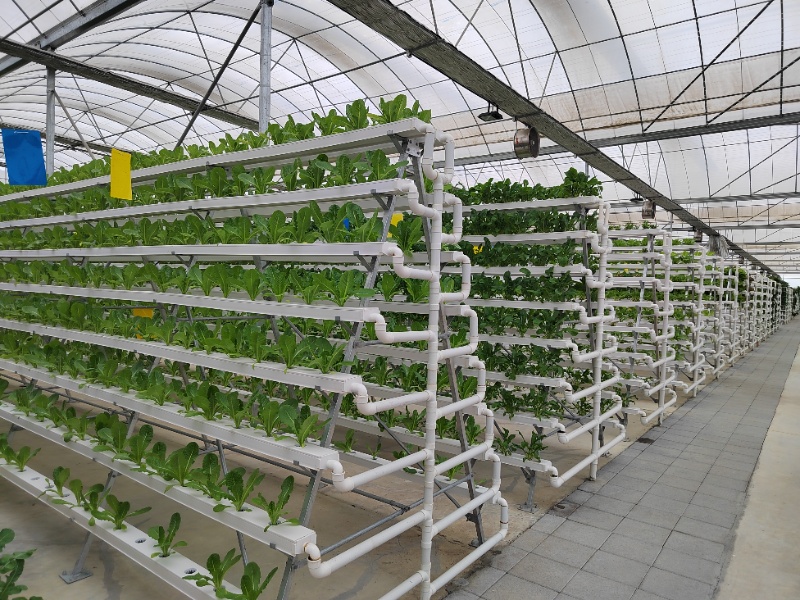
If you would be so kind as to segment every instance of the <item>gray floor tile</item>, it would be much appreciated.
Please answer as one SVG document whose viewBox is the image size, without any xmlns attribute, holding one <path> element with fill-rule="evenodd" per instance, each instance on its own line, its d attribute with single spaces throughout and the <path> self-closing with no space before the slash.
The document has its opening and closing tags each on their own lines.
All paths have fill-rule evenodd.
<svg viewBox="0 0 800 600">
<path fill-rule="evenodd" d="M 694 491 L 679 488 L 659 482 L 654 485 L 647 493 L 668 499 L 683 502 L 689 502 L 694 495 Z"/>
<path fill-rule="evenodd" d="M 643 467 L 639 467 L 637 463 L 635 462 L 622 469 L 619 474 L 619 476 L 629 477 L 643 480 L 647 482 L 654 483 L 658 480 L 661 475 L 662 474 L 654 472 Z"/>
<path fill-rule="evenodd" d="M 559 592 L 538 585 L 529 581 L 510 574 L 506 574 L 488 590 L 481 596 L 488 600 L 553 600 Z"/>
<path fill-rule="evenodd" d="M 642 492 L 647 492 L 652 487 L 653 483 L 648 481 L 637 478 L 633 478 L 620 473 L 615 476 L 609 483 L 619 487 L 625 488 Z"/>
<path fill-rule="evenodd" d="M 609 536 L 611 532 L 597 527 L 573 521 L 568 520 L 559 527 L 553 534 L 556 537 L 575 542 L 592 548 L 597 549 L 604 543 Z"/>
<path fill-rule="evenodd" d="M 509 573 L 519 577 L 556 591 L 561 592 L 567 584 L 575 575 L 579 570 L 579 568 L 545 558 L 535 554 L 531 554 L 518 563 Z"/>
<path fill-rule="evenodd" d="M 693 556 L 713 561 L 717 561 L 721 558 L 724 547 L 721 543 L 710 541 L 681 532 L 677 531 L 673 531 L 665 543 L 664 547 Z"/>
<path fill-rule="evenodd" d="M 630 600 L 636 588 L 584 571 L 580 571 L 568 584 L 564 590 L 564 592 L 581 600 Z"/>
<path fill-rule="evenodd" d="M 535 522 L 531 529 L 543 533 L 550 534 L 562 524 L 563 524 L 566 518 L 550 514 L 545 514 Z"/>
<path fill-rule="evenodd" d="M 695 481 L 681 476 L 673 476 L 663 475 L 658 481 L 658 483 L 685 490 L 695 492 L 699 489 L 702 484 L 702 482 Z"/>
<path fill-rule="evenodd" d="M 529 529 L 516 538 L 511 544 L 513 546 L 529 552 L 534 550 L 540 544 L 549 537 L 549 534 Z"/>
<path fill-rule="evenodd" d="M 633 596 L 631 600 L 667 600 L 660 596 L 656 595 L 641 589 L 637 589 Z"/>
<path fill-rule="evenodd" d="M 492 567 L 485 567 L 475 572 L 470 578 L 468 583 L 463 590 L 479 595 L 481 595 L 499 580 L 506 572 Z"/>
<path fill-rule="evenodd" d="M 626 516 L 635 505 L 634 503 L 615 499 L 600 495 L 594 495 L 585 501 L 584 506 L 623 517 Z"/>
<path fill-rule="evenodd" d="M 707 540 L 724 544 L 733 534 L 729 528 L 708 523 L 684 516 L 678 522 L 674 529 L 692 536 L 699 537 Z"/>
<path fill-rule="evenodd" d="M 630 518 L 625 518 L 615 530 L 616 533 L 661 547 L 665 543 L 671 532 L 670 530 L 641 522 Z"/>
<path fill-rule="evenodd" d="M 745 496 L 744 492 L 720 487 L 708 482 L 705 482 L 698 487 L 697 492 L 702 494 L 706 494 L 714 497 L 736 503 L 740 503 L 744 501 Z"/>
<path fill-rule="evenodd" d="M 640 521 L 668 529 L 673 529 L 681 517 L 671 512 L 668 512 L 640 504 L 630 511 L 627 517 Z"/>
<path fill-rule="evenodd" d="M 722 488 L 734 490 L 739 492 L 743 492 L 747 489 L 749 482 L 748 480 L 736 479 L 717 475 L 710 473 L 705 478 L 704 483 L 710 484 Z"/>
<path fill-rule="evenodd" d="M 702 582 L 659 569 L 653 568 L 648 573 L 641 586 L 643 590 L 651 592 L 670 600 L 703 600 L 712 598 L 713 587 Z"/>
<path fill-rule="evenodd" d="M 704 522 L 730 529 L 733 527 L 739 515 L 701 506 L 690 504 L 684 514 L 684 516 Z"/>
<path fill-rule="evenodd" d="M 582 505 L 586 502 L 595 497 L 595 495 L 591 493 L 578 489 L 569 495 L 566 499 L 567 500 L 576 504 Z"/>
<path fill-rule="evenodd" d="M 671 513 L 677 516 L 680 516 L 684 513 L 689 501 L 683 501 L 675 500 L 659 496 L 657 493 L 652 492 L 645 495 L 639 503 L 640 506 L 644 506 L 653 509 Z"/>
<path fill-rule="evenodd" d="M 648 571 L 649 565 L 615 555 L 611 553 L 600 550 L 586 563 L 582 570 L 637 588 Z"/>
<path fill-rule="evenodd" d="M 654 566 L 664 570 L 694 579 L 712 585 L 716 585 L 720 574 L 721 566 L 718 562 L 709 561 L 697 557 L 691 556 L 666 548 L 661 553 L 657 559 Z"/>
<path fill-rule="evenodd" d="M 535 548 L 532 553 L 540 556 L 575 567 L 580 568 L 588 561 L 591 556 L 595 553 L 596 549 L 574 542 L 553 536 L 544 541 Z"/>
<path fill-rule="evenodd" d="M 735 514 L 739 514 L 742 507 L 742 502 L 733 502 L 716 497 L 701 493 L 697 493 L 690 502 L 691 504 Z"/>
<path fill-rule="evenodd" d="M 619 524 L 623 517 L 612 513 L 585 506 L 581 506 L 568 517 L 568 521 L 572 521 L 611 531 Z"/>
<path fill-rule="evenodd" d="M 470 592 L 463 590 L 458 590 L 453 592 L 446 596 L 447 600 L 480 600 L 480 596 L 474 594 Z"/>
<path fill-rule="evenodd" d="M 615 533 L 613 533 L 600 549 L 607 552 L 629 559 L 652 565 L 662 550 L 662 544 L 655 544 L 631 538 Z"/>
<path fill-rule="evenodd" d="M 510 545 L 503 548 L 502 551 L 491 559 L 490 565 L 495 568 L 508 572 L 523 559 L 529 555 L 529 552 L 513 545 Z"/>
<path fill-rule="evenodd" d="M 597 495 L 611 498 L 634 504 L 640 500 L 646 492 L 616 485 L 612 482 L 610 482 L 597 492 Z"/>
</svg>

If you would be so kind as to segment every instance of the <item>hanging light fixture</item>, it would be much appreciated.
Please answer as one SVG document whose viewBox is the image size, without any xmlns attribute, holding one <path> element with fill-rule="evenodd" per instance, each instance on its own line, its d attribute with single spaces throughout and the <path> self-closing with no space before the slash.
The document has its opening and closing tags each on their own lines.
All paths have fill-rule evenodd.
<svg viewBox="0 0 800 600">
<path fill-rule="evenodd" d="M 498 121 L 503 119 L 503 115 L 499 111 L 496 105 L 489 102 L 487 107 L 487 111 L 480 114 L 478 116 L 479 119 L 485 122 L 491 122 Z"/>
</svg>

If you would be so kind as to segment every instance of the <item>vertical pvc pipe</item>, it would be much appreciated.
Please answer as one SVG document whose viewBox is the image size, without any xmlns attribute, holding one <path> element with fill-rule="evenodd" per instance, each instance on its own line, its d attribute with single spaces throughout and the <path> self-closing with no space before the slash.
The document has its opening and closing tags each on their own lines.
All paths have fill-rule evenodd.
<svg viewBox="0 0 800 600">
<path fill-rule="evenodd" d="M 607 260 L 608 252 L 600 253 L 598 259 L 597 281 L 602 283 L 597 288 L 597 301 L 595 306 L 596 314 L 601 315 L 605 314 L 605 301 L 607 282 Z M 602 204 L 598 212 L 598 230 L 600 234 L 600 246 L 606 248 L 610 246 L 608 231 L 608 204 Z M 602 369 L 603 357 L 601 352 L 593 360 L 593 384 L 599 386 L 602 381 Z M 602 349 L 604 342 L 604 319 L 599 319 L 595 326 L 595 350 Z M 592 430 L 592 454 L 598 454 L 600 447 L 600 429 L 603 424 L 599 422 Z M 595 394 L 593 405 L 593 419 L 597 420 L 601 417 L 602 401 L 602 390 L 598 389 Z M 590 472 L 590 480 L 596 480 L 599 457 L 591 463 Z"/>
<path fill-rule="evenodd" d="M 436 472 L 435 455 L 438 378 L 439 365 L 438 358 L 438 336 L 428 344 L 427 390 L 431 393 L 426 409 L 425 446 L 429 453 L 424 463 L 425 481 L 423 511 L 428 515 L 421 527 L 421 571 L 427 573 L 427 578 L 422 582 L 420 596 L 422 600 L 428 600 L 431 596 L 431 575 L 432 567 L 431 558 L 433 530 L 434 489 Z M 430 239 L 430 268 L 434 275 L 430 281 L 429 304 L 429 331 L 439 332 L 442 216 L 444 189 L 443 172 L 433 181 L 433 208 L 436 213 L 431 220 Z"/>
<path fill-rule="evenodd" d="M 261 30 L 260 63 L 259 108 L 259 131 L 262 133 L 266 132 L 270 117 L 271 102 L 271 48 L 272 16 L 274 0 L 261 0 Z"/>
<path fill-rule="evenodd" d="M 55 94 L 55 83 L 56 71 L 52 68 L 47 68 L 46 75 L 46 129 L 45 133 L 46 137 L 46 173 L 48 177 L 52 175 L 54 171 L 55 112 L 55 105 L 56 101 Z"/>
</svg>

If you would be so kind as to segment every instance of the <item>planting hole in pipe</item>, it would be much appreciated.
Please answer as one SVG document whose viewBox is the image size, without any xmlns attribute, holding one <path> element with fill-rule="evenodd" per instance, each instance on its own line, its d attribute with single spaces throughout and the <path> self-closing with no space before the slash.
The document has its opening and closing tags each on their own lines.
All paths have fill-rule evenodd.
<svg viewBox="0 0 800 600">
<path fill-rule="evenodd" d="M 196 569 L 194 568 L 189 568 L 184 571 L 185 575 L 191 575 L 196 573 Z"/>
<path fill-rule="evenodd" d="M 144 543 L 146 540 L 146 538 L 140 538 L 134 541 L 136 542 L 134 543 L 139 544 Z"/>
</svg>

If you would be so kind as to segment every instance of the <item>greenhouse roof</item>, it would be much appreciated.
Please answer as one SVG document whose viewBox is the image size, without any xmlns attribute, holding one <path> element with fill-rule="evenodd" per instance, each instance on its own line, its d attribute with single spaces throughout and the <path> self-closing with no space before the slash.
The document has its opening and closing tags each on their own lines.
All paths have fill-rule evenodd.
<svg viewBox="0 0 800 600">
<path fill-rule="evenodd" d="M 723 201 L 694 202 L 684 207 L 737 242 L 775 240 L 776 230 L 752 229 L 752 225 L 799 218 L 793 198 L 798 194 L 800 97 L 800 2 L 779 0 L 384 0 L 371 2 L 376 20 L 399 10 L 583 138 L 595 143 L 607 156 L 666 197 L 682 201 L 727 198 Z M 197 102 L 205 93 L 247 21 L 258 7 L 259 0 L 5 0 L 0 18 L 0 37 L 11 44 L 0 53 L 0 120 L 5 126 L 45 129 L 45 67 L 19 58 L 28 45 L 48 47 L 57 55 L 163 93 L 159 98 L 134 92 L 113 81 L 59 69 L 55 86 L 62 105 L 56 105 L 57 166 L 87 159 L 64 107 L 86 140 L 100 150 L 111 146 L 134 150 L 173 146 L 186 127 L 190 114 L 180 101 Z M 433 124 L 452 133 L 458 142 L 459 175 L 466 184 L 496 176 L 527 179 L 547 185 L 559 183 L 568 167 L 584 168 L 584 161 L 544 138 L 541 158 L 519 161 L 510 155 L 512 135 L 519 125 L 511 116 L 489 124 L 477 119 L 490 101 L 440 72 L 441 65 L 418 59 L 410 31 L 408 44 L 394 43 L 346 11 L 348 0 L 275 0 L 272 43 L 272 118 L 281 121 L 290 115 L 302 120 L 362 97 L 373 103 L 403 92 L 433 112 Z M 260 31 L 256 24 L 249 30 L 208 102 L 216 110 L 203 113 L 195 123 L 186 142 L 208 141 L 257 123 Z M 606 183 L 603 197 L 620 203 L 620 219 L 636 218 L 630 207 L 631 189 L 597 173 Z"/>
</svg>

